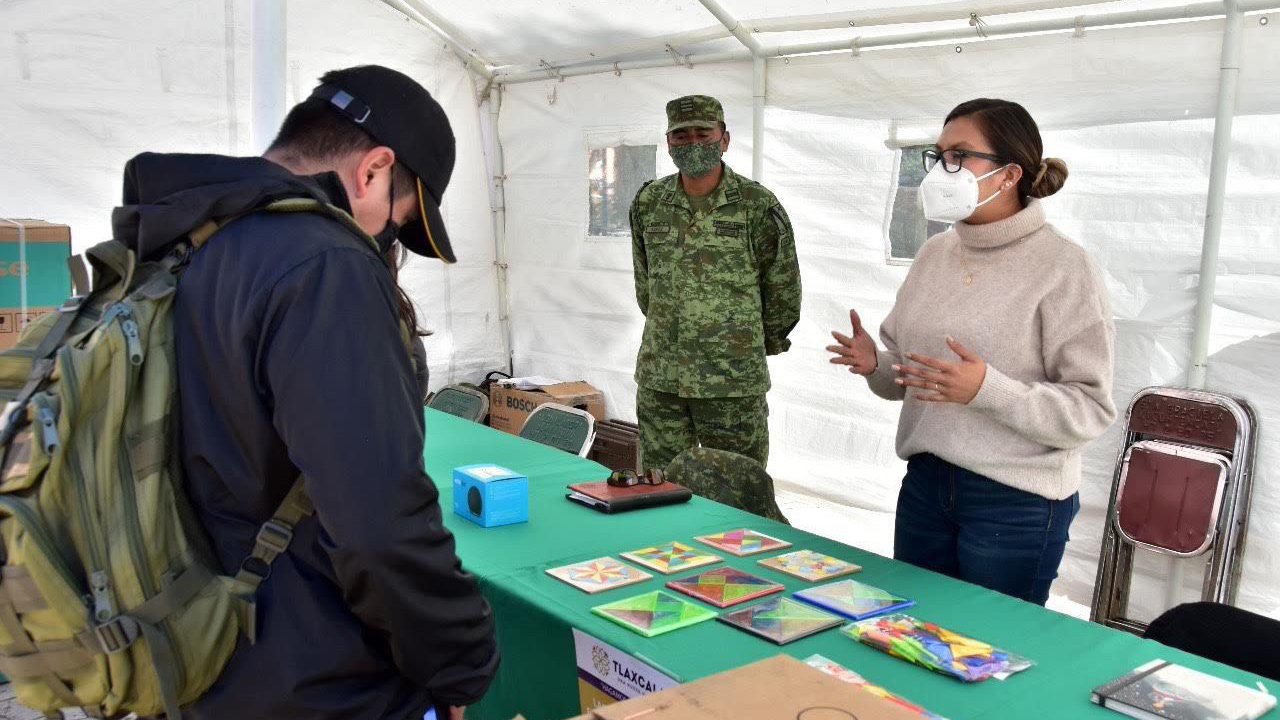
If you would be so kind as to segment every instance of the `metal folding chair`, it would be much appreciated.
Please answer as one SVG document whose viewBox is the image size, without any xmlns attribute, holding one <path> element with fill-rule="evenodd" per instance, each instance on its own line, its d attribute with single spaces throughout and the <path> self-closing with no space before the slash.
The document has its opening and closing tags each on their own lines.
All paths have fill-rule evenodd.
<svg viewBox="0 0 1280 720">
<path fill-rule="evenodd" d="M 591 414 L 583 410 L 556 403 L 543 403 L 531 412 L 518 434 L 522 437 L 584 457 L 588 454 L 595 437 L 595 421 Z"/>
<path fill-rule="evenodd" d="M 1233 604 L 1240 579 L 1240 564 L 1247 526 L 1255 436 L 1256 418 L 1246 402 L 1216 393 L 1154 386 L 1138 393 L 1128 408 L 1125 438 L 1116 467 L 1093 600 L 1092 621 L 1142 635 L 1148 624 L 1127 617 L 1135 551 L 1140 549 L 1178 558 L 1206 557 L 1201 600 Z"/>
<path fill-rule="evenodd" d="M 443 388 L 430 397 L 427 404 L 428 407 L 476 422 L 482 422 L 488 413 L 489 405 L 489 400 L 488 396 L 476 389 L 465 385 L 455 384 Z"/>
</svg>

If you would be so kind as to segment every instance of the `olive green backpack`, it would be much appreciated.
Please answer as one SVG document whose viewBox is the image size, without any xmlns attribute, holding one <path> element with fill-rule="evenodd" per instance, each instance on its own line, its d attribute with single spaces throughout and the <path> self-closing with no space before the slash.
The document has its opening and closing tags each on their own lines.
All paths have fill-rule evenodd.
<svg viewBox="0 0 1280 720">
<path fill-rule="evenodd" d="M 34 320 L 13 349 L 0 353 L 0 402 L 6 402 L 0 441 L 0 670 L 13 681 L 19 701 L 56 719 L 65 707 L 81 708 L 93 718 L 133 713 L 180 718 L 180 707 L 196 699 L 214 683 L 243 634 L 252 643 L 255 630 L 253 595 L 275 558 L 288 547 L 294 525 L 312 510 L 299 479 L 271 520 L 263 525 L 237 576 L 224 576 L 185 494 L 178 444 L 180 432 L 172 313 L 176 287 L 189 258 L 223 225 L 236 218 L 211 220 L 175 244 L 161 260 L 143 261 L 120 240 L 101 243 L 87 252 L 94 277 L 91 292 L 68 299 L 58 311 Z M 277 212 L 314 212 L 333 217 L 372 245 L 373 241 L 343 210 L 312 200 L 293 199 L 273 202 L 261 210 Z M 72 264 L 78 291 L 89 283 L 82 266 Z"/>
</svg>

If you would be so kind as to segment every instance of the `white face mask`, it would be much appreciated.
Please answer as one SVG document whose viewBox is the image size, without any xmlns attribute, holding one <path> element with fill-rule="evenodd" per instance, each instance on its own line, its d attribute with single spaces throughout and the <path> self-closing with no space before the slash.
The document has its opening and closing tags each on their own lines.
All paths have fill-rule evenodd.
<svg viewBox="0 0 1280 720">
<path fill-rule="evenodd" d="M 961 167 L 956 173 L 946 172 L 942 162 L 938 162 L 928 173 L 919 187 L 919 196 L 924 215 L 929 220 L 940 222 L 953 223 L 964 220 L 971 216 L 975 210 L 993 199 L 1001 193 L 1001 188 L 986 199 L 980 201 L 978 182 L 999 172 L 1008 166 L 1003 166 L 979 177 L 966 168 Z"/>
</svg>

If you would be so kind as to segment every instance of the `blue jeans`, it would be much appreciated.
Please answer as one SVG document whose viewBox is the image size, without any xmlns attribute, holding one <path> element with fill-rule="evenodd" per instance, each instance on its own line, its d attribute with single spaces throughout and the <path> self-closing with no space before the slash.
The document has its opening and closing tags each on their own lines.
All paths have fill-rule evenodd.
<svg viewBox="0 0 1280 720">
<path fill-rule="evenodd" d="M 894 558 L 1044 606 L 1064 553 L 1069 527 L 1079 508 L 1078 493 L 1057 501 L 1001 484 L 929 454 L 911 456 L 896 507 Z"/>
</svg>

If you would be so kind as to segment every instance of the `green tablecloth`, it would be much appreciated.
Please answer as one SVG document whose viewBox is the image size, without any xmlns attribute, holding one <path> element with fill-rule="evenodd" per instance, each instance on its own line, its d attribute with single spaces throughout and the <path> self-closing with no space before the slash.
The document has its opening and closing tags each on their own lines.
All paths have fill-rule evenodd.
<svg viewBox="0 0 1280 720">
<path fill-rule="evenodd" d="M 571 627 L 576 627 L 687 681 L 783 652 L 802 658 L 818 652 L 953 720 L 1065 719 L 1122 717 L 1089 702 L 1090 689 L 1159 656 L 1252 687 L 1258 677 L 1213 662 L 782 525 L 697 497 L 686 504 L 608 516 L 564 500 L 565 484 L 606 475 L 602 465 L 428 409 L 426 455 L 427 469 L 441 490 L 441 502 L 465 566 L 480 577 L 484 593 L 495 610 L 503 667 L 485 699 L 467 714 L 477 720 L 506 720 L 519 712 L 532 720 L 551 720 L 578 714 L 578 692 Z M 857 579 L 918 600 L 911 613 L 1033 659 L 1036 666 L 1007 680 L 966 684 L 933 673 L 854 642 L 834 629 L 780 647 L 715 621 L 646 639 L 589 612 L 592 606 L 663 587 L 669 576 L 591 596 L 545 574 L 547 568 L 672 540 L 691 542 L 694 535 L 745 526 L 791 541 L 796 548 L 824 552 L 864 566 Z M 530 476 L 530 522 L 486 530 L 452 513 L 451 477 L 454 466 L 491 461 Z M 726 557 L 728 564 L 786 584 L 789 593 L 812 585 L 758 565 L 755 558 Z"/>
</svg>

